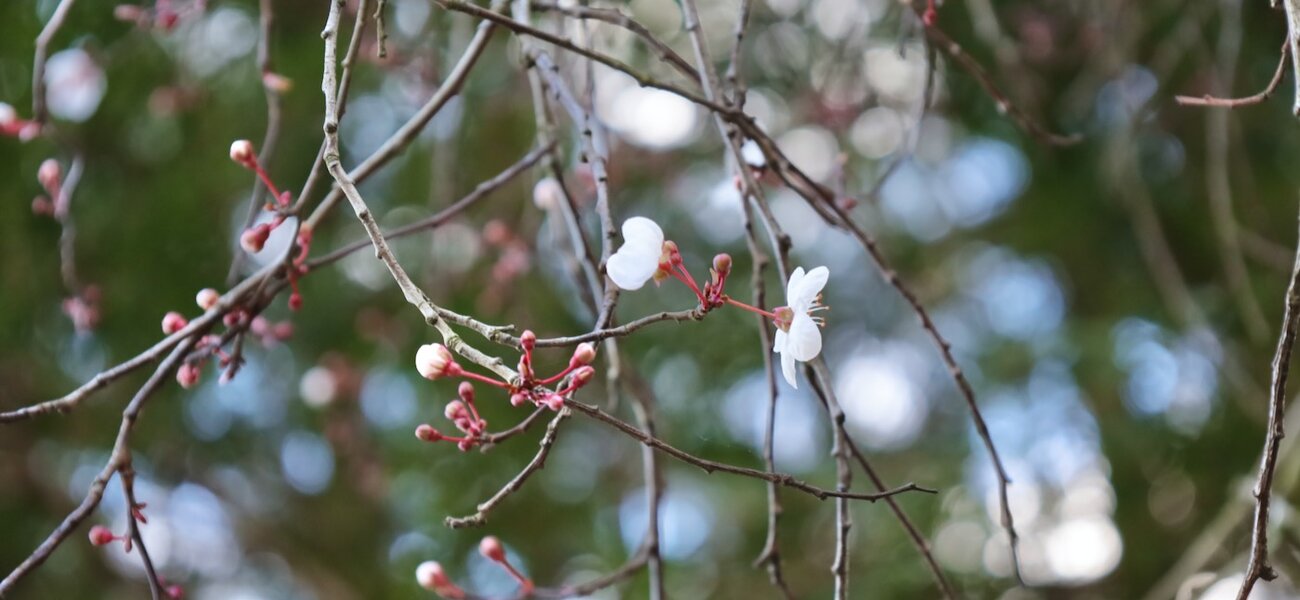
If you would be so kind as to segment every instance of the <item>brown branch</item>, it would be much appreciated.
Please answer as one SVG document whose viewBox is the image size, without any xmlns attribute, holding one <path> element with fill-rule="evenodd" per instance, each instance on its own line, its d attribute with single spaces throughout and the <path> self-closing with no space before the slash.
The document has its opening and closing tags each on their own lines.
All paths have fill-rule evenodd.
<svg viewBox="0 0 1300 600">
<path fill-rule="evenodd" d="M 445 525 L 453 529 L 482 526 L 486 522 L 488 513 L 507 497 L 518 491 L 532 474 L 542 469 L 549 454 L 555 442 L 559 424 L 569 415 L 569 411 L 561 411 L 550 421 L 540 442 L 538 452 L 530 462 L 495 494 L 487 500 L 477 505 L 475 513 L 464 517 L 446 517 L 444 521 Z"/>
<path fill-rule="evenodd" d="M 160 580 L 141 533 L 138 521 L 135 516 L 135 509 L 142 505 L 136 500 L 134 486 L 135 473 L 129 459 L 118 470 L 122 489 L 127 508 L 128 534 L 133 542 L 133 547 L 139 551 L 153 600 L 160 600 L 165 594 L 163 585 Z"/>
<path fill-rule="evenodd" d="M 440 227 L 489 195 L 512 181 L 525 171 L 533 166 L 553 148 L 553 145 L 534 149 L 506 169 L 491 178 L 480 183 L 468 194 L 430 217 L 404 225 L 383 234 L 388 239 L 395 239 Z M 356 251 L 371 245 L 369 238 L 352 242 L 325 255 L 308 261 L 308 266 L 313 269 L 331 264 Z"/>
<path fill-rule="evenodd" d="M 896 495 L 908 492 L 936 494 L 936 490 L 909 483 L 875 494 L 830 490 L 809 484 L 788 474 L 743 467 L 700 458 L 677 448 L 593 406 L 568 398 L 564 404 L 639 441 L 685 463 L 699 468 L 710 474 L 717 472 L 729 473 L 774 483 L 800 491 L 821 500 L 829 498 L 840 498 L 875 502 Z"/>
<path fill-rule="evenodd" d="M 182 341 L 213 325 L 232 308 L 242 302 L 243 298 L 265 279 L 275 274 L 282 267 L 276 263 L 266 267 L 222 295 L 217 304 L 201 316 L 191 320 L 187 326 L 177 333 L 168 336 L 134 357 L 97 374 L 77 389 L 61 397 L 0 414 L 0 423 L 10 423 L 55 412 L 65 413 L 74 409 L 95 392 L 144 366 L 157 360 Z"/>
<path fill-rule="evenodd" d="M 937 26 L 926 26 L 925 32 L 935 45 L 953 59 L 964 70 L 971 75 L 984 91 L 995 103 L 1000 113 L 1006 114 L 1019 127 L 1045 144 L 1056 146 L 1070 146 L 1082 141 L 1083 137 L 1079 134 L 1062 135 L 1052 132 L 1025 113 L 1003 92 L 986 70 L 955 41 Z"/>
<path fill-rule="evenodd" d="M 77 528 L 92 513 L 102 500 L 105 489 L 113 474 L 130 462 L 128 439 L 144 405 L 174 371 L 196 338 L 202 336 L 200 331 L 191 336 L 185 338 L 158 367 L 136 394 L 124 411 L 112 453 L 105 466 L 92 482 L 89 491 L 83 500 L 37 548 L 0 583 L 0 597 L 5 596 L 20 580 L 42 564 Z"/>
<path fill-rule="evenodd" d="M 1270 389 L 1268 425 L 1258 478 L 1254 491 L 1257 500 L 1253 528 L 1250 556 L 1242 586 L 1237 596 L 1239 600 L 1246 600 L 1258 579 L 1272 580 L 1278 576 L 1269 563 L 1268 548 L 1268 532 L 1271 491 L 1277 463 L 1280 444 L 1285 434 L 1283 420 L 1285 415 L 1286 389 L 1291 357 L 1300 323 L 1300 242 L 1298 240 L 1294 265 L 1285 298 L 1285 306 L 1281 332 L 1272 364 L 1272 382 Z"/>
<path fill-rule="evenodd" d="M 1270 98 L 1276 91 L 1282 80 L 1290 55 L 1290 46 L 1289 41 L 1283 44 L 1279 54 L 1279 61 L 1273 77 L 1262 91 L 1253 95 L 1239 98 L 1224 98 L 1207 94 L 1200 97 L 1178 95 L 1174 98 L 1178 105 L 1189 106 L 1215 107 L 1232 109 L 1259 104 Z"/>
<path fill-rule="evenodd" d="M 694 67 L 669 46 L 660 40 L 643 25 L 620 10 L 609 8 L 594 8 L 580 5 L 566 6 L 555 3 L 534 1 L 530 7 L 536 10 L 556 12 L 577 19 L 602 21 L 623 28 L 644 40 L 661 60 L 690 77 L 695 77 Z"/>
</svg>

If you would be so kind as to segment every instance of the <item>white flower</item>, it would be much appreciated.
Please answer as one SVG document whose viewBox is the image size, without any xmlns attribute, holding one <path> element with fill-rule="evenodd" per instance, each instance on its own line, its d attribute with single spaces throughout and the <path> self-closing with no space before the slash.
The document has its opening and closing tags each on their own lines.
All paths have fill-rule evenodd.
<svg viewBox="0 0 1300 600">
<path fill-rule="evenodd" d="M 741 150 L 741 154 L 744 161 L 747 165 L 754 169 L 763 169 L 766 164 L 766 159 L 762 150 L 754 140 L 748 138 L 742 145 Z"/>
<path fill-rule="evenodd" d="M 781 354 L 782 373 L 791 386 L 797 389 L 795 366 L 795 361 L 807 362 L 813 360 L 821 352 L 822 342 L 818 319 L 812 317 L 811 313 L 823 309 L 819 302 L 820 293 L 828 281 L 829 270 L 822 265 L 806 273 L 802 267 L 796 268 L 789 279 L 786 290 L 788 312 L 778 309 L 777 314 L 785 313 L 791 315 L 788 321 L 783 322 L 779 319 L 773 347 L 775 352 Z"/>
<path fill-rule="evenodd" d="M 653 221 L 644 217 L 634 217 L 625 221 L 622 227 L 624 242 L 623 246 L 611 256 L 606 265 L 608 277 L 623 290 L 638 290 L 659 270 L 661 258 L 663 254 L 664 236 L 662 229 Z"/>
</svg>

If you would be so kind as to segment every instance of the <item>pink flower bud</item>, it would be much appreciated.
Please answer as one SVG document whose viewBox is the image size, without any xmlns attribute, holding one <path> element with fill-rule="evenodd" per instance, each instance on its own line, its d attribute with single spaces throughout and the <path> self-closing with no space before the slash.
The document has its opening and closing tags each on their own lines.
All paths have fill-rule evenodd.
<svg viewBox="0 0 1300 600">
<path fill-rule="evenodd" d="M 418 439 L 428 442 L 433 442 L 441 440 L 443 436 L 433 427 L 427 424 L 421 424 L 416 429 L 415 434 Z"/>
<path fill-rule="evenodd" d="M 113 13 L 115 18 L 120 21 L 129 22 L 138 22 L 144 17 L 144 9 L 136 5 L 122 4 L 114 7 Z"/>
<path fill-rule="evenodd" d="M 254 145 L 248 140 L 242 139 L 233 142 L 230 148 L 230 158 L 237 163 L 246 166 L 251 166 L 254 160 Z"/>
<path fill-rule="evenodd" d="M 672 265 L 676 265 L 681 264 L 682 261 L 678 245 L 674 241 L 666 240 L 662 247 L 664 256 L 668 259 L 667 262 Z"/>
<path fill-rule="evenodd" d="M 258 315 L 260 316 L 255 317 L 250 324 L 249 329 L 253 334 L 260 336 L 265 335 L 268 331 L 269 327 L 269 323 L 264 316 Z"/>
<path fill-rule="evenodd" d="M 165 314 L 162 320 L 162 331 L 166 334 L 173 334 L 183 329 L 188 323 L 186 319 L 178 312 L 172 311 Z"/>
<path fill-rule="evenodd" d="M 284 321 L 273 325 L 271 331 L 271 335 L 276 339 L 280 341 L 284 341 L 289 339 L 293 336 L 294 328 L 292 322 Z"/>
<path fill-rule="evenodd" d="M 564 407 L 564 399 L 557 394 L 548 394 L 543 401 L 547 408 L 553 411 L 558 412 Z"/>
<path fill-rule="evenodd" d="M 197 293 L 196 298 L 196 304 L 202 309 L 206 311 L 214 307 L 220 301 L 220 295 L 215 289 L 209 288 L 204 288 Z"/>
<path fill-rule="evenodd" d="M 444 416 L 448 419 L 454 421 L 467 418 L 469 414 L 465 404 L 459 400 L 455 400 L 448 403 L 444 410 Z"/>
<path fill-rule="evenodd" d="M 173 600 L 182 600 L 184 597 L 184 590 L 182 586 L 174 584 L 166 588 L 165 592 L 168 597 Z"/>
<path fill-rule="evenodd" d="M 525 330 L 520 337 L 520 342 L 521 346 L 525 351 L 530 352 L 535 348 L 537 338 L 534 332 L 530 330 Z"/>
<path fill-rule="evenodd" d="M 279 74 L 272 72 L 265 72 L 262 76 L 263 85 L 268 89 L 279 94 L 284 94 L 291 90 L 293 86 L 292 80 Z"/>
<path fill-rule="evenodd" d="M 486 558 L 495 562 L 502 563 L 506 561 L 505 551 L 499 539 L 494 536 L 486 536 L 481 541 L 479 547 L 480 554 Z"/>
<path fill-rule="evenodd" d="M 585 342 L 578 345 L 575 349 L 571 359 L 571 365 L 588 365 L 592 363 L 596 356 L 596 351 L 594 346 L 590 342 Z"/>
<path fill-rule="evenodd" d="M 513 237 L 509 226 L 499 219 L 492 219 L 483 227 L 483 237 L 485 242 L 493 246 L 502 246 L 508 243 Z"/>
<path fill-rule="evenodd" d="M 301 294 L 295 291 L 290 294 L 288 301 L 288 307 L 294 311 L 298 311 L 302 308 L 303 302 Z"/>
<path fill-rule="evenodd" d="M 195 386 L 199 380 L 200 376 L 200 370 L 195 364 L 187 363 L 182 365 L 178 368 L 176 377 L 179 384 L 185 389 L 189 389 Z"/>
<path fill-rule="evenodd" d="M 590 366 L 584 366 L 575 370 L 572 376 L 572 386 L 576 388 L 584 385 L 592 379 L 595 373 L 595 369 Z"/>
<path fill-rule="evenodd" d="M 417 581 L 420 586 L 428 590 L 437 592 L 441 595 L 443 590 L 454 586 L 439 563 L 434 561 L 426 561 L 417 566 L 416 573 Z"/>
<path fill-rule="evenodd" d="M 246 252 L 253 253 L 261 252 L 270 234 L 271 230 L 270 224 L 263 223 L 247 229 L 241 234 L 240 241 L 241 246 Z"/>
<path fill-rule="evenodd" d="M 117 537 L 106 527 L 99 525 L 94 525 L 89 532 L 89 538 L 92 544 L 96 546 L 103 546 L 113 542 Z"/>
<path fill-rule="evenodd" d="M 53 216 L 54 212 L 54 205 L 45 195 L 37 195 L 32 202 L 32 213 L 39 216 Z"/>
<path fill-rule="evenodd" d="M 48 191 L 53 194 L 53 190 L 59 186 L 61 178 L 61 168 L 57 160 L 50 158 L 42 162 L 38 169 L 37 177 L 40 184 Z"/>
<path fill-rule="evenodd" d="M 457 442 L 457 448 L 462 452 L 467 452 L 474 447 L 473 446 L 474 442 L 470 439 L 465 439 Z"/>
<path fill-rule="evenodd" d="M 724 276 L 730 273 L 732 266 L 732 259 L 729 254 L 723 253 L 715 256 L 713 260 L 713 268 L 718 274 Z"/>
<path fill-rule="evenodd" d="M 512 406 L 517 407 L 521 406 L 528 401 L 528 395 L 522 392 L 518 392 L 511 395 L 510 402 Z"/>
<path fill-rule="evenodd" d="M 417 369 L 421 375 L 427 379 L 434 380 L 452 373 L 456 365 L 451 353 L 444 345 L 435 343 L 421 346 L 417 352 L 416 361 Z"/>
<path fill-rule="evenodd" d="M 474 401 L 475 393 L 474 389 L 471 383 L 467 381 L 462 381 L 458 387 L 458 395 L 465 403 L 471 403 Z"/>
</svg>

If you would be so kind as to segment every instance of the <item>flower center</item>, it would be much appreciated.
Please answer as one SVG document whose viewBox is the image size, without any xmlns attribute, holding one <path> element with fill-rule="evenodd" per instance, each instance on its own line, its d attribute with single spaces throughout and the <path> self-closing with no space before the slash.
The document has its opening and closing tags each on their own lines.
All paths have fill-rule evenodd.
<svg viewBox="0 0 1300 600">
<path fill-rule="evenodd" d="M 785 306 L 774 309 L 773 313 L 775 316 L 774 320 L 777 327 L 784 331 L 788 332 L 793 321 L 794 316 L 794 312 L 792 308 L 788 306 Z"/>
</svg>

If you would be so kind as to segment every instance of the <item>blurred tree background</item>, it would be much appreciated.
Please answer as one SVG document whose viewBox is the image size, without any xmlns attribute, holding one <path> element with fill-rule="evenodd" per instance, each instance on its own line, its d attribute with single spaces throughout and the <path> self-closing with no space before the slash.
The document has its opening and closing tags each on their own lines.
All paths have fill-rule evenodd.
<svg viewBox="0 0 1300 600">
<path fill-rule="evenodd" d="M 754 2 L 743 58 L 747 110 L 803 170 L 857 202 L 853 212 L 929 308 L 969 377 L 1008 467 L 1027 589 L 1015 586 L 997 516 L 996 479 L 959 393 L 914 315 L 848 235 L 830 228 L 790 190 L 766 179 L 773 210 L 794 240 L 794 265 L 830 267 L 825 354 L 851 431 L 887 481 L 936 487 L 940 493 L 899 496 L 961 595 L 973 598 L 1174 598 L 1233 598 L 1249 551 L 1253 484 L 1265 428 L 1270 367 L 1296 240 L 1297 136 L 1289 76 L 1269 100 L 1234 110 L 1176 105 L 1175 94 L 1241 96 L 1261 90 L 1276 69 L 1286 17 L 1263 1 L 967 0 L 939 5 L 938 24 L 986 69 L 1016 107 L 1049 130 L 1083 135 L 1081 144 L 1056 148 L 1016 124 L 973 76 L 937 48 L 932 76 L 924 26 L 908 6 L 886 0 L 766 0 Z M 245 341 L 246 366 L 225 386 L 210 365 L 194 390 L 167 383 L 147 407 L 131 440 L 146 541 L 163 576 L 195 598 L 391 598 L 431 596 L 412 577 L 417 563 L 437 559 L 464 588 L 503 598 L 514 583 L 476 551 L 482 535 L 496 535 L 540 586 L 585 581 L 615 569 L 637 550 L 646 525 L 639 443 L 579 414 L 563 423 L 547 464 L 476 529 L 448 529 L 442 519 L 471 513 L 533 458 L 543 426 L 480 454 L 415 439 L 417 423 L 439 426 L 455 382 L 422 380 L 411 365 L 417 346 L 438 340 L 367 249 L 303 278 L 300 312 L 276 299 L 264 316 L 293 328 L 289 340 Z M 253 179 L 226 155 L 233 139 L 261 140 L 267 127 L 256 1 L 213 0 L 204 7 L 177 0 L 174 29 L 124 22 L 107 3 L 78 2 L 49 48 L 50 134 L 28 141 L 0 136 L 0 411 L 57 397 L 157 342 L 163 313 L 200 314 L 192 298 L 204 286 L 225 290 Z M 602 66 L 593 69 L 594 107 L 609 129 L 613 219 L 652 216 L 678 244 L 697 278 L 718 251 L 737 259 L 730 293 L 747 301 L 749 264 L 736 189 L 708 113 Z M 533 201 L 534 168 L 438 229 L 394 242 L 401 262 L 442 307 L 554 337 L 590 330 L 560 212 Z M 759 468 L 767 403 L 762 354 L 750 315 L 721 309 L 702 321 L 650 325 L 619 344 L 655 395 L 659 437 L 700 457 Z M 499 29 L 462 90 L 394 162 L 360 187 L 382 225 L 393 228 L 437 212 L 536 147 L 533 105 L 517 36 Z M 148 376 L 148 368 L 110 385 L 73 412 L 0 426 L 0 572 L 16 567 L 81 500 L 110 453 L 121 410 Z M 778 597 L 763 571 L 750 566 L 766 539 L 767 497 L 762 481 L 705 472 L 660 455 L 665 485 L 661 525 L 667 595 L 685 598 Z M 422 0 L 386 2 L 387 58 L 377 59 L 374 26 L 367 26 L 341 134 L 346 167 L 365 159 L 443 82 L 479 22 Z M 270 66 L 287 81 L 279 141 L 267 163 L 273 179 L 298 194 L 321 145 L 322 30 L 329 3 L 273 0 Z M 148 592 L 137 554 L 86 542 L 89 524 L 124 531 L 128 515 L 116 477 L 97 512 L 11 595 L 15 598 L 137 598 Z M 937 598 L 933 577 L 886 506 L 852 503 L 852 598 Z M 788 582 L 801 598 L 830 595 L 835 506 L 784 490 L 779 538 Z M 77 278 L 98 288 L 98 324 L 78 330 L 65 308 L 58 221 L 33 211 L 39 164 L 54 157 L 67 169 L 81 155 L 86 169 L 71 203 Z M 779 383 L 776 467 L 828 489 L 836 478 L 825 411 L 807 389 Z M 30 118 L 33 43 L 57 1 L 13 0 L 0 9 L 0 99 Z M 1292 510 L 1300 458 L 1285 444 L 1274 494 L 1274 561 L 1282 576 L 1251 598 L 1298 597 L 1300 532 Z M 693 56 L 678 4 L 668 0 L 601 4 L 631 14 L 685 57 Z M 606 23 L 588 24 L 594 46 L 662 79 L 672 75 L 632 34 Z M 591 241 L 599 238 L 589 174 L 567 120 L 560 117 L 561 154 Z M 672 282 L 621 296 L 619 320 L 695 306 L 690 292 Z M 703 25 L 720 70 L 726 69 L 739 2 L 701 5 Z M 314 255 L 365 237 L 348 207 L 337 206 L 315 231 Z M 479 404 L 496 431 L 529 413 L 480 388 Z M 631 403 L 594 384 L 578 395 L 631 421 Z M 646 598 L 645 573 L 594 597 Z M 568 349 L 538 349 L 543 373 L 564 367 Z M 575 56 L 553 48 L 580 91 L 587 82 Z M 538 13 L 538 23 L 577 40 L 578 25 Z M 769 269 L 769 302 L 779 301 L 783 284 Z M 357 7 L 346 3 L 342 47 Z M 516 356 L 467 332 L 470 343 Z"/>
</svg>

